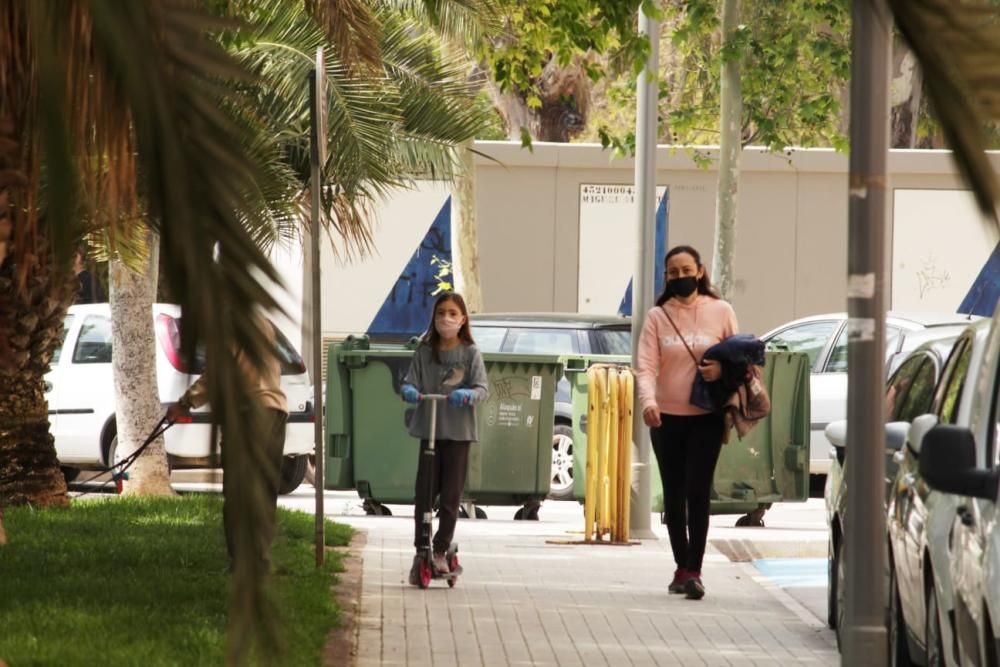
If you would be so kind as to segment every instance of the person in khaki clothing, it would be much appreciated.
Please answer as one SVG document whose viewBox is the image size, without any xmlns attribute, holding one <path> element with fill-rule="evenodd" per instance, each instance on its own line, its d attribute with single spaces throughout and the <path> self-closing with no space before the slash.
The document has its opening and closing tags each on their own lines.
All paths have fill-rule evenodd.
<svg viewBox="0 0 1000 667">
<path fill-rule="evenodd" d="M 279 359 L 274 355 L 265 355 L 261 368 L 257 368 L 242 350 L 234 348 L 234 354 L 240 372 L 246 383 L 250 404 L 241 408 L 251 426 L 247 431 L 263 440 L 262 456 L 252 458 L 252 465 L 262 465 L 261 473 L 265 481 L 267 506 L 258 534 L 257 555 L 266 570 L 270 562 L 269 553 L 275 530 L 275 518 L 288 412 L 286 397 L 281 387 L 281 369 Z M 238 509 L 231 506 L 230 498 L 235 496 L 229 492 L 235 485 L 249 483 L 239 475 L 224 473 L 223 482 L 224 507 L 223 512 L 224 526 L 231 571 L 235 552 L 235 513 Z M 177 401 L 168 407 L 167 417 L 172 420 L 189 415 L 191 409 L 207 404 L 207 375 L 202 375 Z M 258 326 L 273 348 L 277 344 L 273 325 L 261 317 L 257 317 Z M 228 468 L 225 441 L 223 436 L 222 457 L 224 471 Z"/>
</svg>

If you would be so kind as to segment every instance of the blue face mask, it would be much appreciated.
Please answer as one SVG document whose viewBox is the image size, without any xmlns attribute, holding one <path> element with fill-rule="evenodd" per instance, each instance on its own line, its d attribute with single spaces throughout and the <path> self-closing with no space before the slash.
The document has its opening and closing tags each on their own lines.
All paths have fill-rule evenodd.
<svg viewBox="0 0 1000 667">
<path fill-rule="evenodd" d="M 675 278 L 668 281 L 672 293 L 680 297 L 685 298 L 689 296 L 697 290 L 698 284 L 698 278 L 694 276 L 687 276 L 685 277 Z"/>
</svg>

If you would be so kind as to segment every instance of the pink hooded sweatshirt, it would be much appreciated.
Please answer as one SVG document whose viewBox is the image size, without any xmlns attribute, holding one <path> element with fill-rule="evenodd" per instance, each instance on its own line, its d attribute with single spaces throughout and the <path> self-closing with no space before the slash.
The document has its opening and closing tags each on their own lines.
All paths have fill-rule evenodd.
<svg viewBox="0 0 1000 667">
<path fill-rule="evenodd" d="M 655 307 L 648 312 L 640 337 L 638 352 L 637 385 L 641 409 L 656 408 L 662 413 L 674 415 L 700 415 L 708 412 L 689 403 L 696 372 L 695 364 L 680 338 L 663 311 L 665 307 L 699 361 L 709 347 L 738 332 L 738 327 L 735 312 L 728 302 L 700 294 L 692 304 L 683 304 L 673 297 L 660 307 Z"/>
</svg>

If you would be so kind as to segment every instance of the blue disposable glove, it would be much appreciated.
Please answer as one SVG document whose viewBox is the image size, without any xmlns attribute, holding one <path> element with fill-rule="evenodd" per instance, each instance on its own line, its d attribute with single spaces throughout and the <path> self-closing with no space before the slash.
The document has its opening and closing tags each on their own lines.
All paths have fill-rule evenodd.
<svg viewBox="0 0 1000 667">
<path fill-rule="evenodd" d="M 408 403 L 415 404 L 419 402 L 420 394 L 416 388 L 416 387 L 410 384 L 404 384 L 401 388 L 401 396 L 404 401 Z"/>
<path fill-rule="evenodd" d="M 472 390 L 468 389 L 456 389 L 449 394 L 448 399 L 449 404 L 455 407 L 470 405 L 473 403 L 474 397 Z"/>
</svg>

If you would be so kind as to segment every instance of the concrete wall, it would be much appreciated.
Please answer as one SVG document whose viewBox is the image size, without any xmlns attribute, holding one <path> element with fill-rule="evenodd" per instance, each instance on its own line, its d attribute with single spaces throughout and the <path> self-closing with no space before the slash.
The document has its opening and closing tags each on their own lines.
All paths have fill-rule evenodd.
<svg viewBox="0 0 1000 667">
<path fill-rule="evenodd" d="M 614 272 L 599 255 L 580 258 L 581 184 L 632 184 L 633 161 L 615 158 L 593 145 L 535 144 L 533 152 L 505 142 L 479 142 L 476 170 L 482 280 L 486 311 L 577 311 L 581 270 L 615 274 L 606 295 L 624 291 L 631 270 L 627 265 Z M 796 317 L 846 309 L 847 225 L 847 156 L 828 150 L 794 150 L 780 156 L 749 148 L 743 154 L 738 211 L 735 306 L 743 330 L 759 334 Z M 942 151 L 891 151 L 889 205 L 916 189 L 940 197 L 925 209 L 909 199 L 889 241 L 893 274 L 905 277 L 905 285 L 922 285 L 921 291 L 893 295 L 906 309 L 954 311 L 992 251 L 998 241 L 996 228 L 980 219 L 957 177 L 949 153 Z M 441 183 L 421 183 L 412 189 L 398 192 L 375 206 L 374 253 L 360 259 L 335 252 L 331 243 L 323 243 L 323 334 L 329 338 L 367 331 L 384 303 L 425 312 L 431 299 L 426 289 L 414 291 L 404 269 L 414 261 L 426 262 L 444 252 L 441 239 L 427 232 L 449 209 L 449 189 Z M 711 261 L 714 231 L 716 172 L 698 167 L 684 149 L 659 148 L 657 184 L 668 188 L 668 247 L 683 243 L 700 248 L 707 263 Z M 303 303 L 301 248 L 289 248 L 274 255 L 290 294 L 285 303 Z M 622 233 L 608 241 L 632 245 L 636 221 L 632 207 L 626 204 L 613 213 Z M 297 342 L 300 312 L 293 312 L 284 329 Z M 595 308 L 615 314 L 621 295 Z M 926 289 L 925 273 L 937 281 Z M 708 147 L 700 151 L 714 158 L 717 152 Z"/>
<path fill-rule="evenodd" d="M 743 330 L 761 333 L 783 322 L 806 315 L 846 309 L 848 156 L 829 150 L 794 150 L 778 155 L 748 148 L 743 154 L 738 211 L 735 305 Z M 579 252 L 580 184 L 632 184 L 633 160 L 615 159 L 595 145 L 535 144 L 533 153 L 504 142 L 482 142 L 476 147 L 488 157 L 477 157 L 477 194 L 485 310 L 577 311 L 577 280 L 580 270 L 600 270 L 600 266 L 580 267 Z M 713 246 L 716 176 L 714 168 L 700 169 L 683 149 L 659 148 L 657 185 L 669 187 L 668 246 L 688 243 L 702 251 L 705 261 L 710 263 Z M 963 189 L 947 151 L 892 151 L 889 162 L 890 209 L 893 189 Z M 956 224 L 980 226 L 980 220 L 941 220 L 942 242 L 960 242 L 946 230 Z M 634 214 L 624 214 L 621 221 L 623 238 L 631 237 L 635 225 Z M 717 157 L 716 149 L 702 149 L 702 153 Z"/>
</svg>

